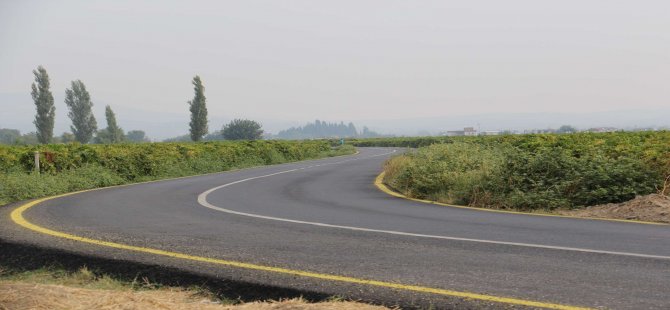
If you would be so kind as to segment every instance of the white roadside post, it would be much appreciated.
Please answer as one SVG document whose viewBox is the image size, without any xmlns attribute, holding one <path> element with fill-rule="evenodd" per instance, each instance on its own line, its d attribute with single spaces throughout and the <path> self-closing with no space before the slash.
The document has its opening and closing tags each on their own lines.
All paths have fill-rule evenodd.
<svg viewBox="0 0 670 310">
<path fill-rule="evenodd" d="M 35 171 L 38 175 L 40 172 L 40 164 L 39 155 L 39 151 L 35 151 L 34 154 L 34 161 Z"/>
</svg>

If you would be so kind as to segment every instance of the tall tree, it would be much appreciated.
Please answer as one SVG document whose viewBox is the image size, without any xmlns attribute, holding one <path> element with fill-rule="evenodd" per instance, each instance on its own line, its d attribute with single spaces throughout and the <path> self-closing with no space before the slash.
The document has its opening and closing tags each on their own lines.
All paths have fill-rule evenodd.
<svg viewBox="0 0 670 310">
<path fill-rule="evenodd" d="M 90 141 L 97 129 L 97 123 L 91 111 L 93 104 L 90 99 L 90 96 L 85 86 L 81 80 L 76 80 L 71 83 L 72 89 L 66 89 L 66 95 L 65 102 L 69 109 L 68 115 L 72 121 L 71 129 L 77 141 L 83 144 L 87 143 Z"/>
<path fill-rule="evenodd" d="M 112 143 L 118 143 L 124 140 L 124 134 L 122 128 L 118 127 L 116 119 L 115 114 L 109 105 L 107 105 L 105 110 L 105 114 L 107 123 L 107 133 L 111 144 Z"/>
<path fill-rule="evenodd" d="M 199 76 L 196 75 L 193 79 L 192 83 L 194 86 L 194 92 L 195 94 L 193 100 L 189 101 L 191 115 L 190 128 L 191 141 L 200 141 L 208 132 L 208 124 L 206 102 L 206 98 L 204 95 L 204 87 Z"/>
<path fill-rule="evenodd" d="M 36 114 L 34 122 L 37 130 L 37 138 L 39 142 L 44 144 L 51 143 L 53 138 L 53 133 L 55 114 L 55 109 L 53 96 L 50 90 L 50 82 L 49 77 L 44 67 L 40 66 L 34 71 L 35 81 L 32 85 L 32 90 L 31 94 L 35 105 L 36 105 Z"/>
</svg>

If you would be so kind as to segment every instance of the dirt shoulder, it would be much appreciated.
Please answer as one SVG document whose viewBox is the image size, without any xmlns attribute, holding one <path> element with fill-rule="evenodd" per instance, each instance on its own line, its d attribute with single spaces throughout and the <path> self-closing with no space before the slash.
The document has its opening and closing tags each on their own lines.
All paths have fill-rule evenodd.
<svg viewBox="0 0 670 310">
<path fill-rule="evenodd" d="M 613 203 L 593 206 L 577 210 L 561 210 L 557 211 L 558 214 L 565 215 L 582 217 L 605 218 L 615 219 L 634 220 L 665 223 L 670 223 L 670 197 L 656 194 L 639 196 L 632 200 L 621 203 Z"/>
<path fill-rule="evenodd" d="M 96 289 L 72 287 L 60 285 L 30 283 L 10 281 L 1 281 L 0 286 L 0 309 L 4 310 L 17 309 L 138 309 L 183 309 L 222 310 L 226 309 L 237 310 L 256 309 L 260 310 L 281 309 L 296 309 L 343 310 L 351 309 L 362 310 L 380 310 L 388 308 L 352 302 L 332 302 L 310 303 L 297 299 L 283 301 L 259 302 L 246 303 L 237 305 L 226 304 L 206 298 L 187 290 L 167 289 L 136 291 L 125 289 Z"/>
</svg>

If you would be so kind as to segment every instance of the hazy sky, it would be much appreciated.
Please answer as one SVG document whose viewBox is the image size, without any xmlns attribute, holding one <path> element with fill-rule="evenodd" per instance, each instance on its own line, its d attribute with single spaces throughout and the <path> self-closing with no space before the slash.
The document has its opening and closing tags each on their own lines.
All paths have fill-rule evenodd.
<svg viewBox="0 0 670 310">
<path fill-rule="evenodd" d="M 119 108 L 188 114 L 187 102 L 192 96 L 191 78 L 198 73 L 204 82 L 211 117 L 290 120 L 298 121 L 318 119 L 339 120 L 387 119 L 501 112 L 587 112 L 633 108 L 658 108 L 670 106 L 670 1 L 617 1 L 613 0 L 545 1 L 539 0 L 517 1 L 364 1 L 179 1 L 0 1 L 0 94 L 24 94 L 28 100 L 33 69 L 43 64 L 49 72 L 57 101 L 73 79 L 81 79 L 87 86 L 95 103 Z M 58 117 L 66 117 L 63 107 Z"/>
</svg>

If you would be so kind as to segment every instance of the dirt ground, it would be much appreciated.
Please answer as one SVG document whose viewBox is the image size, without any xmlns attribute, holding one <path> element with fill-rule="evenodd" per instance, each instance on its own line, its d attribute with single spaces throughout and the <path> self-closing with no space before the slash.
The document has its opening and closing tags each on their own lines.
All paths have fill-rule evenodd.
<svg viewBox="0 0 670 310">
<path fill-rule="evenodd" d="M 566 215 L 584 217 L 607 218 L 631 220 L 636 220 L 653 222 L 670 223 L 670 197 L 656 194 L 639 196 L 632 200 L 621 203 L 613 203 L 588 207 L 580 210 L 564 210 L 557 212 L 562 215 Z"/>
<path fill-rule="evenodd" d="M 250 303 L 235 305 L 222 305 L 202 297 L 194 296 L 192 292 L 177 290 L 150 290 L 144 291 L 122 290 L 109 290 L 78 288 L 56 285 L 14 282 L 0 282 L 0 310 L 29 309 L 41 310 L 46 309 L 66 309 L 79 310 L 87 309 L 112 310 L 121 309 L 126 310 L 155 309 L 170 310 L 174 309 L 231 310 L 282 310 L 287 309 L 310 310 L 346 310 L 350 309 L 361 310 L 382 310 L 387 308 L 359 303 L 347 302 L 333 302 L 309 303 L 296 299 L 278 302 Z"/>
</svg>

